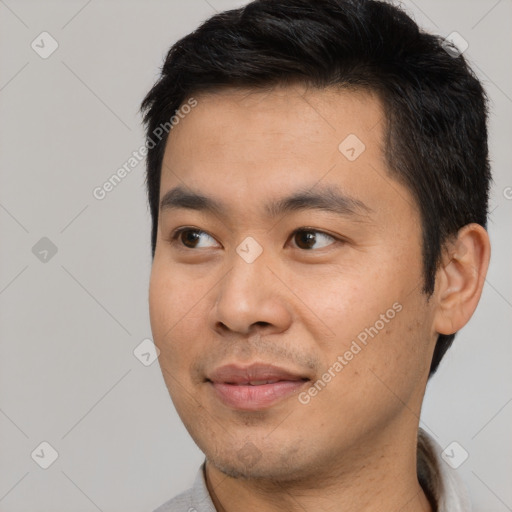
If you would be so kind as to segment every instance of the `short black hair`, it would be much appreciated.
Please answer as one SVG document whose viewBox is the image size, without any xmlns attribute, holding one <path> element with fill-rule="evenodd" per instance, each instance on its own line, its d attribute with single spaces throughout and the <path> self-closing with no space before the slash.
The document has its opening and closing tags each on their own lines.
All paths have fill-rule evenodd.
<svg viewBox="0 0 512 512">
<path fill-rule="evenodd" d="M 386 115 L 385 151 L 390 175 L 409 188 L 419 207 L 422 225 L 424 279 L 423 292 L 429 296 L 434 292 L 435 278 L 444 244 L 466 224 L 477 223 L 486 227 L 489 189 L 491 177 L 487 143 L 487 98 L 482 86 L 461 54 L 440 36 L 424 32 L 403 10 L 388 3 L 374 0 L 255 0 L 244 7 L 216 14 L 171 47 L 167 55 L 159 78 L 142 103 L 148 147 L 146 180 L 152 223 L 152 255 L 156 248 L 161 170 L 168 130 L 155 144 L 153 135 L 175 115 L 185 100 L 195 94 L 230 87 L 256 89 L 297 83 L 318 88 L 334 87 L 362 89 L 376 93 L 382 102 Z M 430 370 L 431 377 L 455 336 L 439 334 Z"/>
</svg>

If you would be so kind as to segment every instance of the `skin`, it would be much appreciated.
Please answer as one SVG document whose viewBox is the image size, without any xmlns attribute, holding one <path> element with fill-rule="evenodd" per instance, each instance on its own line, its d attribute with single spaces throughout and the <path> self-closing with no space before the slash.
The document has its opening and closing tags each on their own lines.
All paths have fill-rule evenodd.
<svg viewBox="0 0 512 512">
<path fill-rule="evenodd" d="M 164 158 L 161 182 L 161 198 L 175 186 L 214 198 L 226 206 L 224 214 L 185 208 L 163 208 L 160 213 L 157 242 L 150 283 L 150 319 L 164 379 L 179 415 L 206 458 L 207 485 L 218 510 L 262 510 L 431 511 L 416 476 L 416 442 L 420 411 L 437 334 L 456 332 L 470 319 L 479 299 L 489 259 L 489 242 L 484 228 L 469 224 L 447 245 L 437 275 L 435 292 L 429 301 L 422 292 L 423 278 L 420 217 L 410 191 L 390 176 L 383 154 L 384 114 L 379 98 L 361 90 L 315 90 L 290 85 L 266 91 L 226 90 L 196 96 L 199 104 L 171 131 Z M 301 391 L 306 391 L 347 351 L 363 330 L 374 325 L 395 303 L 402 308 L 307 404 L 300 403 L 297 392 L 268 408 L 257 411 L 239 411 L 220 402 L 206 378 L 207 373 L 224 364 L 273 363 L 309 377 Z M 263 205 L 302 190 L 322 193 L 327 185 L 367 206 L 349 215 L 314 209 L 295 210 L 270 218 Z M 350 162 L 337 147 L 350 134 L 356 134 L 366 147 L 356 160 Z M 250 235 L 264 251 L 249 264 L 235 250 Z M 171 236 L 180 226 L 203 231 L 193 239 Z M 295 230 L 306 227 L 313 230 L 309 246 Z"/>
</svg>

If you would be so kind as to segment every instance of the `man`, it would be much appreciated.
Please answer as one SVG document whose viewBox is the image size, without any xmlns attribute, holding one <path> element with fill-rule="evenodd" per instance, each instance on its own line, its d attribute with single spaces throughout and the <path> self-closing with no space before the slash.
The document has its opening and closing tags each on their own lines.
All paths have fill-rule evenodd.
<svg viewBox="0 0 512 512">
<path fill-rule="evenodd" d="M 390 4 L 367 0 L 257 0 L 244 8 L 218 14 L 170 48 L 160 78 L 143 102 L 148 141 L 147 182 L 153 225 L 152 237 L 153 261 L 150 288 L 151 325 L 165 382 L 182 421 L 206 458 L 192 489 L 163 505 L 158 511 L 427 511 L 449 512 L 470 510 L 461 485 L 440 457 L 440 448 L 418 424 L 426 385 L 458 331 L 468 322 L 479 301 L 491 252 L 485 228 L 490 174 L 488 161 L 485 93 L 462 56 L 436 36 L 423 33 L 405 13 Z"/>
</svg>

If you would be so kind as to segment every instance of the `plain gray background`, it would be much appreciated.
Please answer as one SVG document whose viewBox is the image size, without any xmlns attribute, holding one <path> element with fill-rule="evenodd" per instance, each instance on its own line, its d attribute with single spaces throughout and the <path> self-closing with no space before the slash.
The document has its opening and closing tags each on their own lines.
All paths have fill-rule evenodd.
<svg viewBox="0 0 512 512">
<path fill-rule="evenodd" d="M 233 0 L 67 1 L 0 0 L 0 236 L 0 511 L 5 512 L 150 511 L 190 485 L 203 457 L 184 429 L 170 401 L 157 362 L 147 367 L 132 353 L 143 340 L 151 337 L 147 300 L 150 265 L 150 223 L 144 188 L 144 162 L 140 164 L 101 202 L 91 192 L 107 180 L 144 142 L 138 106 L 155 79 L 169 46 L 215 12 L 247 3 Z M 456 440 L 470 455 L 458 470 L 469 488 L 475 511 L 500 512 L 512 509 L 512 395 L 510 330 L 512 326 L 511 246 L 512 192 L 512 133 L 511 0 L 409 0 L 402 5 L 424 28 L 445 36 L 457 30 L 469 44 L 466 54 L 491 97 L 490 146 L 494 176 L 489 228 L 493 249 L 490 269 L 479 308 L 467 327 L 459 335 L 427 390 L 422 420 L 443 448 Z M 57 51 L 44 59 L 30 45 L 34 41 L 47 52 L 52 44 L 45 31 L 58 42 Z M 47 470 L 39 466 L 52 455 L 44 440 L 54 448 L 59 456 Z"/>
</svg>

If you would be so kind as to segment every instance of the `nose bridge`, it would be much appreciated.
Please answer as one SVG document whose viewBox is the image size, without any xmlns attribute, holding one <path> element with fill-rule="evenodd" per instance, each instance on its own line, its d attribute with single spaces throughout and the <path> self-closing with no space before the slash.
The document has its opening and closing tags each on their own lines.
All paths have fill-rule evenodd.
<svg viewBox="0 0 512 512">
<path fill-rule="evenodd" d="M 266 266 L 266 256 L 261 253 L 256 256 L 251 247 L 247 250 L 246 246 L 240 244 L 231 259 L 231 270 L 227 275 L 221 286 L 221 296 L 225 298 L 230 298 L 237 299 L 241 306 L 245 301 L 249 306 L 249 302 L 254 303 L 261 297 L 265 295 L 266 289 L 270 284 L 268 278 L 269 271 Z M 246 252 L 241 251 L 245 248 Z"/>
<path fill-rule="evenodd" d="M 287 305 L 282 294 L 277 292 L 273 276 L 267 267 L 268 261 L 268 254 L 256 246 L 253 241 L 247 239 L 238 246 L 231 259 L 230 270 L 220 284 L 214 312 L 214 322 L 217 326 L 220 322 L 231 330 L 247 333 L 253 324 L 260 323 L 270 324 L 279 328 L 285 328 L 290 319 Z"/>
</svg>

